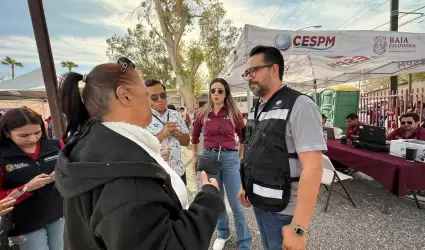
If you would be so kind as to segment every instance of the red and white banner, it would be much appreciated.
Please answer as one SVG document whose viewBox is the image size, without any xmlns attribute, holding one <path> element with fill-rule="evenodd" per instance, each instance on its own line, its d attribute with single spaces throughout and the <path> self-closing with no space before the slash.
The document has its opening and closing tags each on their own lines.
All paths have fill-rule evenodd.
<svg viewBox="0 0 425 250">
<path fill-rule="evenodd" d="M 247 67 L 246 63 L 250 50 L 257 45 L 273 46 L 279 49 L 285 58 L 285 65 L 284 82 L 300 90 L 311 89 L 315 79 L 317 86 L 322 87 L 349 82 L 361 81 L 374 78 L 425 71 L 425 34 L 379 31 L 292 31 L 267 29 L 251 25 L 245 25 L 243 32 L 234 51 L 229 56 L 225 66 L 220 76 L 226 78 L 239 91 L 247 88 L 241 76 Z"/>
</svg>

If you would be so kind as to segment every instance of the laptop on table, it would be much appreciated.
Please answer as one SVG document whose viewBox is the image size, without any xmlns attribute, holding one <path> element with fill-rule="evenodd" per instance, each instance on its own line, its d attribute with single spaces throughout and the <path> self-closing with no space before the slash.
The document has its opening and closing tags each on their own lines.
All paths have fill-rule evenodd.
<svg viewBox="0 0 425 250">
<path fill-rule="evenodd" d="M 386 145 L 386 128 L 384 127 L 373 126 L 367 125 L 360 125 L 359 130 L 359 141 L 362 142 L 366 142 L 371 144 L 380 145 Z"/>
</svg>

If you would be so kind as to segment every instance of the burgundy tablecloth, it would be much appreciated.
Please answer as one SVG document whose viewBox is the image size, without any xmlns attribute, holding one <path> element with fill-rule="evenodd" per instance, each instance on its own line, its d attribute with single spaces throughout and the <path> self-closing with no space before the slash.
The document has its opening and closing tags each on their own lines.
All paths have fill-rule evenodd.
<svg viewBox="0 0 425 250">
<path fill-rule="evenodd" d="M 369 151 L 364 149 L 352 148 L 346 145 L 341 144 L 339 140 L 328 140 L 327 144 L 328 148 L 328 152 L 326 153 L 330 159 L 335 160 L 351 168 L 367 174 L 379 182 L 388 190 L 398 196 L 402 196 L 406 195 L 408 190 L 425 190 L 425 163 L 409 162 L 404 159 L 389 155 L 388 153 L 382 152 L 377 152 Z"/>
</svg>

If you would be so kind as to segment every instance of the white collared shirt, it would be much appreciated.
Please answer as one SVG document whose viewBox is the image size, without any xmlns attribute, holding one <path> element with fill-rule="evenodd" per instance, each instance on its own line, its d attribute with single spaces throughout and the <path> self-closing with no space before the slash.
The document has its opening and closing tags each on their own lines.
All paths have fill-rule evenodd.
<svg viewBox="0 0 425 250">
<path fill-rule="evenodd" d="M 181 133 L 185 134 L 190 133 L 184 121 L 181 116 L 178 112 L 173 110 L 167 109 L 165 113 L 162 115 L 157 111 L 152 109 L 152 122 L 145 129 L 154 135 L 156 135 L 163 130 L 164 126 L 167 122 L 176 122 L 179 129 Z M 184 175 L 185 171 L 181 155 L 181 146 L 179 140 L 174 136 L 170 135 L 161 140 L 161 145 L 167 146 L 171 149 L 170 156 L 169 164 L 172 169 L 180 176 Z"/>
</svg>

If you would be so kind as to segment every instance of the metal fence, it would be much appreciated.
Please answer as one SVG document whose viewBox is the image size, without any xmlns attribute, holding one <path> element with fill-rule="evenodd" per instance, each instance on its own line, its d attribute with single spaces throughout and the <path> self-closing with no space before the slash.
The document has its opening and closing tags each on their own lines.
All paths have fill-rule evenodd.
<svg viewBox="0 0 425 250">
<path fill-rule="evenodd" d="M 399 116 L 404 113 L 409 112 L 415 112 L 419 114 L 422 123 L 425 119 L 425 88 L 417 88 L 410 91 L 406 90 L 396 91 L 380 91 L 361 94 L 359 106 L 359 117 L 360 121 L 366 124 L 378 126 L 383 126 L 389 129 L 394 129 L 399 127 Z"/>
</svg>

